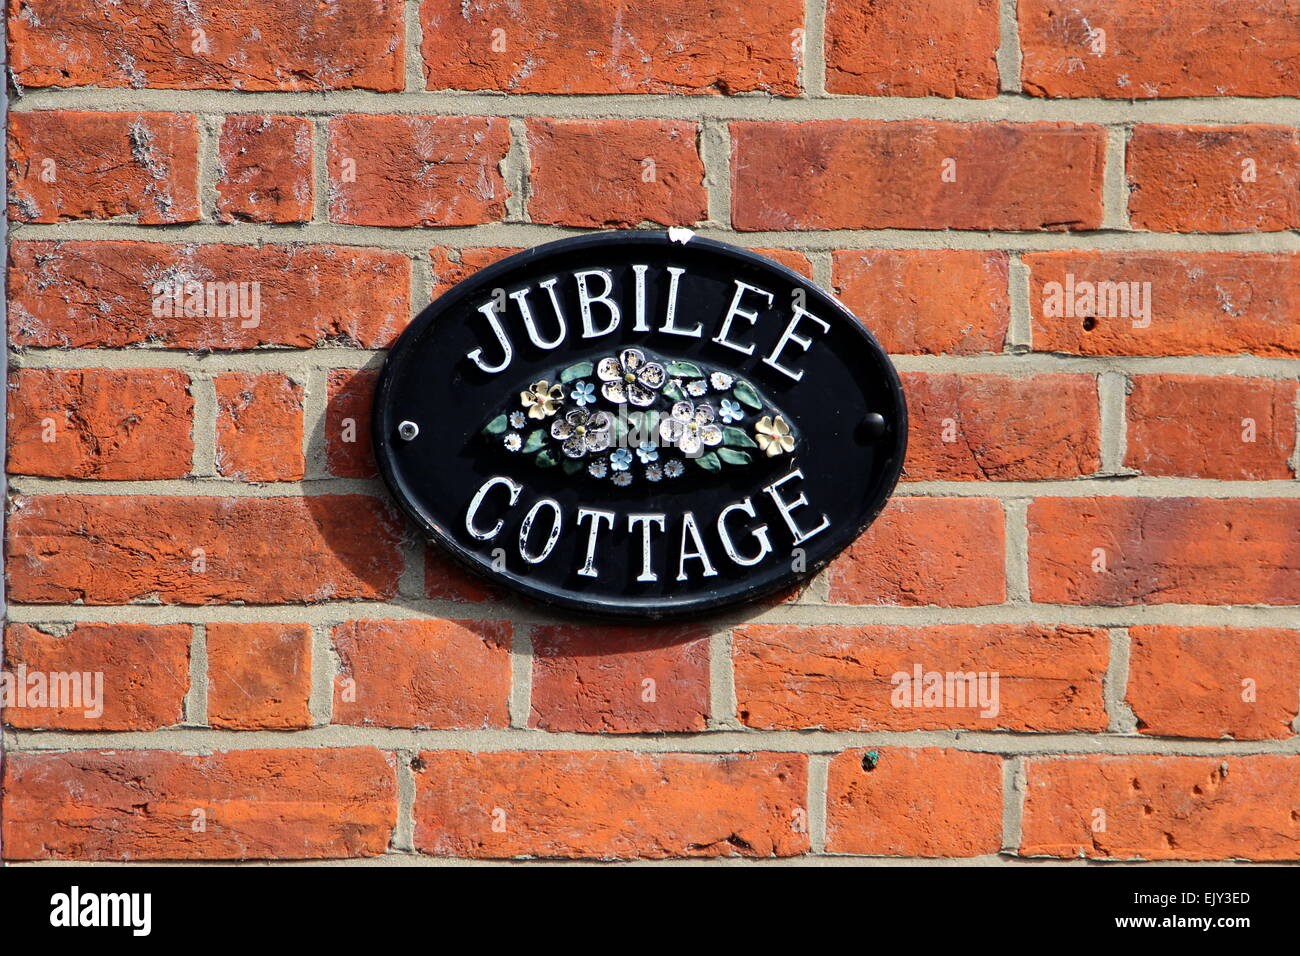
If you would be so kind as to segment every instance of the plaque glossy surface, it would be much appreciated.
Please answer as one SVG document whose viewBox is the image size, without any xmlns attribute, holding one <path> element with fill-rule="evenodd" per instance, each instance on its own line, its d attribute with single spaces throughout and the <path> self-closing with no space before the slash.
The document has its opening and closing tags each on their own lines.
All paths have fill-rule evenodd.
<svg viewBox="0 0 1300 956">
<path fill-rule="evenodd" d="M 899 476 L 906 446 L 907 414 L 897 374 L 862 322 L 802 276 L 766 258 L 726 244 L 683 235 L 636 231 L 590 235 L 550 243 L 510 257 L 467 278 L 422 312 L 392 348 L 378 384 L 373 425 L 380 471 L 402 508 L 446 550 L 491 582 L 553 605 L 611 618 L 653 619 L 711 611 L 790 588 L 820 568 L 861 533 L 882 508 Z"/>
</svg>

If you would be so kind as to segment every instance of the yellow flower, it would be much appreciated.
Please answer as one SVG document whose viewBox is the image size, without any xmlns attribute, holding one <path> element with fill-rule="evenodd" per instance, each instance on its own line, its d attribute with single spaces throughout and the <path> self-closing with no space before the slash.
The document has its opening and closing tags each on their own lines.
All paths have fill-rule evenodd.
<svg viewBox="0 0 1300 956">
<path fill-rule="evenodd" d="M 530 390 L 521 392 L 520 397 L 522 405 L 527 408 L 529 417 L 535 419 L 542 419 L 554 415 L 558 409 L 558 403 L 562 400 L 563 390 L 560 384 L 551 385 L 544 379 L 533 384 Z"/>
<path fill-rule="evenodd" d="M 758 446 L 768 457 L 773 457 L 783 453 L 793 451 L 796 442 L 792 436 L 790 428 L 781 415 L 773 417 L 765 416 L 758 420 L 755 426 L 755 433 Z"/>
</svg>

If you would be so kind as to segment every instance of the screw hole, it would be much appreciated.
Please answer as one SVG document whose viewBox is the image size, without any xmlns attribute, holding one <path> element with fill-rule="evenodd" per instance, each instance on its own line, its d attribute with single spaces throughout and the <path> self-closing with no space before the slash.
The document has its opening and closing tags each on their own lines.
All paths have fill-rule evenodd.
<svg viewBox="0 0 1300 956">
<path fill-rule="evenodd" d="M 1095 317 L 1090 316 L 1083 319 L 1082 326 L 1085 331 L 1092 331 L 1097 326 L 1097 321 Z"/>
</svg>

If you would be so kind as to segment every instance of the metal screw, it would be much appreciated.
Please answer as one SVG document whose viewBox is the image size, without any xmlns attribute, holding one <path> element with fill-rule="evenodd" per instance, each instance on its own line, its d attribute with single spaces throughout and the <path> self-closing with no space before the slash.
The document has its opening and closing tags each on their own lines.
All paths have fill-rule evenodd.
<svg viewBox="0 0 1300 956">
<path fill-rule="evenodd" d="M 873 412 L 865 416 L 863 423 L 866 435 L 870 439 L 877 439 L 883 436 L 886 431 L 886 422 L 882 414 Z"/>
<path fill-rule="evenodd" d="M 414 439 L 419 433 L 419 429 L 415 422 L 404 420 L 399 425 L 397 430 L 400 437 L 404 440 L 409 441 Z"/>
</svg>

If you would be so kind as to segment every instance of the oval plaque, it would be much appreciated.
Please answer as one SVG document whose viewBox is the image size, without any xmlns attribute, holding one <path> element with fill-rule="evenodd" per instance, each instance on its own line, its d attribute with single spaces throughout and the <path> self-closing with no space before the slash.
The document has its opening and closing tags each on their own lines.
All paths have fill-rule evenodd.
<svg viewBox="0 0 1300 956">
<path fill-rule="evenodd" d="M 549 604 L 615 618 L 660 618 L 708 611 L 782 591 L 814 573 L 859 535 L 882 509 L 899 476 L 906 446 L 907 413 L 898 377 L 887 357 L 859 320 L 804 277 L 748 250 L 674 231 L 670 234 L 637 231 L 590 235 L 553 242 L 507 258 L 458 284 L 421 313 L 391 349 L 377 388 L 373 426 L 380 472 L 403 509 L 452 555 L 492 581 Z"/>
</svg>

